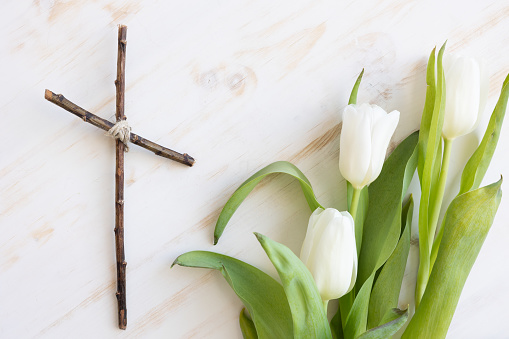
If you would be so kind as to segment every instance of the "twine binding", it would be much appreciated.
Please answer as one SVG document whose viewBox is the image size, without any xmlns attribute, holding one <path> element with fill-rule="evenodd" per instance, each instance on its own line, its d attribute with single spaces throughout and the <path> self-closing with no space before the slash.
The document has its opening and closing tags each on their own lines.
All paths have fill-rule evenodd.
<svg viewBox="0 0 509 339">
<path fill-rule="evenodd" d="M 127 119 L 123 120 L 121 120 L 116 123 L 110 130 L 108 130 L 107 134 L 117 140 L 119 140 L 125 145 L 124 149 L 126 153 L 130 150 L 129 149 L 128 143 L 130 142 L 130 136 L 132 128 L 128 125 Z"/>
</svg>

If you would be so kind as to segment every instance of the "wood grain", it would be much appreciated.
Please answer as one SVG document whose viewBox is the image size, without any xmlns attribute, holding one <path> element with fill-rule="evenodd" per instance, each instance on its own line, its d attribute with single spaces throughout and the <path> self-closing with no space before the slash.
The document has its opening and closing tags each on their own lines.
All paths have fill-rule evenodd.
<svg viewBox="0 0 509 339">
<path fill-rule="evenodd" d="M 418 127 L 424 101 L 426 60 L 432 48 L 448 39 L 448 52 L 486 58 L 491 76 L 488 106 L 476 134 L 457 139 L 449 180 L 453 198 L 463 166 L 477 144 L 509 68 L 509 4 L 499 1 L 445 1 L 367 0 L 360 5 L 351 1 L 209 1 L 183 2 L 135 0 L 59 1 L 61 0 L 8 1 L 0 12 L 2 41 L 0 56 L 2 60 L 0 158 L 0 314 L 0 338 L 241 338 L 237 317 L 243 306 L 219 273 L 169 266 L 178 255 L 191 250 L 211 250 L 237 257 L 277 277 L 276 273 L 251 232 L 261 232 L 299 253 L 310 213 L 298 184 L 284 176 L 267 177 L 248 197 L 234 215 L 218 248 L 211 245 L 215 219 L 230 195 L 248 176 L 277 159 L 292 161 L 306 174 L 323 206 L 345 209 L 344 181 L 338 170 L 341 113 L 360 69 L 367 70 L 359 92 L 359 102 L 370 102 L 402 113 L 391 148 Z M 113 142 L 40 98 L 44 88 L 58 89 L 73 102 L 51 92 L 46 92 L 59 107 L 70 106 L 80 119 L 108 131 L 115 111 L 116 47 L 119 20 L 130 28 L 124 108 L 136 133 L 130 141 L 169 158 L 160 148 L 162 144 L 200 157 L 193 170 L 142 151 L 129 152 L 124 167 L 125 193 L 125 255 L 129 262 L 128 279 L 129 325 L 125 331 L 118 330 L 117 301 L 112 292 L 117 280 L 115 242 L 110 230 L 116 214 L 110 203 L 116 187 L 112 177 Z M 504 220 L 509 220 L 509 200 L 504 199 L 494 224 L 463 291 L 447 338 L 503 338 L 509 333 L 507 284 L 509 271 L 496 264 L 509 255 L 509 234 Z M 485 182 L 495 181 L 509 169 L 509 126 L 506 122 Z M 412 304 L 412 283 L 416 265 L 415 254 L 409 259 L 401 305 Z M 173 155 L 186 162 L 185 154 Z"/>
</svg>

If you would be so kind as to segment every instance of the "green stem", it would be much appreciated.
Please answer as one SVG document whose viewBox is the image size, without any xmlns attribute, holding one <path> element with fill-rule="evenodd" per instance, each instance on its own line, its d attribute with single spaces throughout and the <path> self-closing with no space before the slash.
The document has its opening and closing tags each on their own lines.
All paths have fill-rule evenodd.
<svg viewBox="0 0 509 339">
<path fill-rule="evenodd" d="M 354 226 L 356 230 L 359 226 L 360 227 L 360 231 L 355 233 L 358 234 L 361 239 L 362 237 L 362 226 L 364 225 L 358 224 L 359 220 L 357 213 L 358 207 L 359 205 L 361 192 L 363 188 L 358 189 L 354 187 L 353 191 L 352 200 L 350 207 L 350 215 L 351 213 L 353 220 L 354 218 Z M 353 300 L 354 300 L 356 295 L 355 286 L 354 287 L 350 292 L 351 298 L 351 304 L 353 304 Z M 358 247 L 357 252 L 358 254 L 360 249 Z M 361 242 L 359 242 L 359 247 L 360 247 Z M 357 243 L 357 238 L 356 241 Z"/>
<path fill-rule="evenodd" d="M 441 169 L 440 172 L 437 192 L 432 209 L 431 219 L 431 223 L 428 229 L 429 233 L 428 232 L 429 246 L 429 255 L 431 255 L 433 240 L 434 239 L 439 217 L 444 195 L 449 165 L 450 160 L 452 140 L 450 139 L 444 138 L 444 150 Z M 432 267 L 430 264 L 430 272 Z"/>
<path fill-rule="evenodd" d="M 343 327 L 344 327 L 346 323 L 346 319 L 350 312 L 352 306 L 355 299 L 355 287 L 351 291 L 339 299 L 339 304 L 341 311 L 341 319 Z M 356 217 L 359 203 L 360 199 L 360 194 L 363 188 L 357 189 L 359 188 L 353 188 L 353 192 L 352 199 L 350 206 L 349 213 L 351 214 L 355 224 L 357 223 Z"/>
<path fill-rule="evenodd" d="M 356 218 L 358 206 L 359 205 L 360 195 L 362 188 L 354 188 L 353 190 L 352 203 L 351 201 L 350 211 L 349 211 L 355 222 L 357 218 Z"/>
<path fill-rule="evenodd" d="M 437 257 L 439 247 L 443 236 L 444 228 L 444 223 L 442 220 L 442 224 L 440 229 L 439 230 L 435 240 L 433 243 L 430 259 L 430 274 Z M 443 220 L 445 220 L 446 216 L 445 215 Z"/>
<path fill-rule="evenodd" d="M 415 309 L 418 308 L 426 287 L 428 281 L 429 275 L 429 259 L 427 260 L 420 260 L 417 278 L 415 294 Z M 426 249 L 420 250 L 419 253 L 421 257 L 423 256 L 427 256 Z M 423 247 L 421 243 L 419 243 L 420 248 Z"/>
<path fill-rule="evenodd" d="M 323 300 L 324 310 L 325 308 L 325 313 L 327 316 L 328 306 L 329 300 L 325 300 L 324 302 Z"/>
<path fill-rule="evenodd" d="M 420 263 L 418 272 L 415 296 L 416 310 L 419 305 L 426 288 L 430 273 L 431 273 L 432 265 L 430 265 L 430 257 L 432 254 L 433 245 L 433 241 L 436 230 L 446 184 L 447 175 L 449 166 L 451 151 L 452 140 L 444 138 L 444 149 L 442 158 L 442 162 L 436 194 L 432 203 L 431 217 L 431 221 L 428 225 L 428 231 L 427 235 L 429 244 L 427 244 L 427 248 L 424 248 L 424 244 L 420 243 Z M 438 252 L 437 247 L 433 251 Z"/>
</svg>

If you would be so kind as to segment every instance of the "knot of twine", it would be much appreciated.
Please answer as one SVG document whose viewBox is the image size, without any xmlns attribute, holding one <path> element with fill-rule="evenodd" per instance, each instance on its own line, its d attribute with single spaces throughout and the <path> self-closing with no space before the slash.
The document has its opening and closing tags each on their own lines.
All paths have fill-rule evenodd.
<svg viewBox="0 0 509 339">
<path fill-rule="evenodd" d="M 130 140 L 131 128 L 128 124 L 127 119 L 125 120 L 120 120 L 106 133 L 117 140 L 120 140 L 125 146 L 124 150 L 128 153 L 129 149 L 128 143 Z"/>
</svg>

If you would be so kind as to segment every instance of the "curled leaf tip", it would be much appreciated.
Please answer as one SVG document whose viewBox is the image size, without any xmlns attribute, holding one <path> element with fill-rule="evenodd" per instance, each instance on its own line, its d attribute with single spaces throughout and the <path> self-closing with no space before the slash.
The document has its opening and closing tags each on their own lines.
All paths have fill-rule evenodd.
<svg viewBox="0 0 509 339">
<path fill-rule="evenodd" d="M 494 187 L 497 187 L 500 191 L 501 187 L 501 186 L 503 182 L 503 177 L 504 176 L 500 175 L 500 179 L 497 181 L 492 183 L 492 184 L 486 186 Z"/>
<path fill-rule="evenodd" d="M 176 264 L 179 265 L 178 258 L 178 256 L 171 265 L 170 268 L 173 268 Z"/>
<path fill-rule="evenodd" d="M 217 245 L 219 238 L 218 236 L 214 235 L 213 245 Z"/>
<path fill-rule="evenodd" d="M 261 234 L 257 232 L 253 232 L 254 236 L 255 235 L 259 241 L 262 241 L 264 239 L 264 235 Z"/>
<path fill-rule="evenodd" d="M 407 304 L 407 307 L 405 309 L 393 308 L 392 311 L 397 314 L 401 316 L 402 315 L 407 313 L 408 311 L 409 304 L 408 306 Z"/>
</svg>

